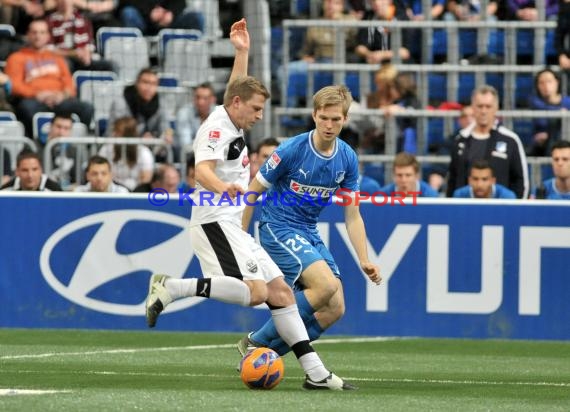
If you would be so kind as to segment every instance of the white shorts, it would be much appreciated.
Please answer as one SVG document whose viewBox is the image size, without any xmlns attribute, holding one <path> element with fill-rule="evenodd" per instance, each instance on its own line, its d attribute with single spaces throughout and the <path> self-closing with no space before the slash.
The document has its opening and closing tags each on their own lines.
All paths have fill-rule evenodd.
<svg viewBox="0 0 570 412">
<path fill-rule="evenodd" d="M 220 276 L 229 276 L 244 280 L 264 280 L 268 283 L 283 274 L 267 253 L 254 239 L 249 233 L 245 232 L 237 225 L 229 221 L 219 221 L 190 227 L 190 234 L 194 250 L 199 260 L 205 278 Z"/>
</svg>

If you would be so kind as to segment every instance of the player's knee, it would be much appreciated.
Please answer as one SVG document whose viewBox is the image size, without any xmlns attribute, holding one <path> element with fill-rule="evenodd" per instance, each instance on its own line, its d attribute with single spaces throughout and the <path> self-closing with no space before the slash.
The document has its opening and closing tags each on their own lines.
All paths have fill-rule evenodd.
<svg viewBox="0 0 570 412">
<path fill-rule="evenodd" d="M 268 303 L 274 306 L 286 307 L 295 304 L 295 298 L 293 293 L 289 286 L 284 282 L 272 282 L 268 289 Z"/>
<path fill-rule="evenodd" d="M 319 294 L 320 298 L 326 302 L 327 302 L 337 293 L 338 289 L 338 281 L 334 278 L 330 280 L 322 283 L 320 288 L 319 289 Z"/>
<path fill-rule="evenodd" d="M 260 284 L 256 282 L 252 285 L 250 285 L 250 306 L 255 306 L 263 303 L 267 301 L 268 297 L 268 291 L 266 286 L 264 283 Z"/>
</svg>

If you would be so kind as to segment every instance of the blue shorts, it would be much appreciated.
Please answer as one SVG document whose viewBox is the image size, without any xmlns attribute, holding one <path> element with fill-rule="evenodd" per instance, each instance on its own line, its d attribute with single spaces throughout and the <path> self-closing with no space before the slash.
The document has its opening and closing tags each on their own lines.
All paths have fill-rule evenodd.
<svg viewBox="0 0 570 412">
<path fill-rule="evenodd" d="M 337 278 L 340 278 L 339 270 L 330 252 L 325 246 L 318 233 L 279 224 L 263 222 L 259 227 L 260 243 L 281 270 L 285 276 L 286 282 L 295 290 L 303 289 L 299 281 L 302 272 L 310 265 L 316 261 L 324 260 Z"/>
</svg>

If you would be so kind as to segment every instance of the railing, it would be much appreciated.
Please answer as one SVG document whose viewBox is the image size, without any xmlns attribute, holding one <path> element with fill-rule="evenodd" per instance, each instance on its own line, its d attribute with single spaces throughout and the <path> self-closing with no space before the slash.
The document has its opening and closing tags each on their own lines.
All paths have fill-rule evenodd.
<svg viewBox="0 0 570 412">
<path fill-rule="evenodd" d="M 166 150 L 167 162 L 172 163 L 174 158 L 173 154 L 172 147 L 162 139 L 146 138 L 122 137 L 61 137 L 48 140 L 44 150 L 44 172 L 49 175 L 53 168 L 52 158 L 52 149 L 58 145 L 67 144 L 71 144 L 77 147 L 75 162 L 76 166 L 76 181 L 81 183 L 82 179 L 83 169 L 89 157 L 97 154 L 101 146 L 108 144 L 121 145 L 123 151 L 122 156 L 125 157 L 126 153 L 126 146 L 131 145 L 141 145 L 158 147 L 162 147 Z M 65 153 L 62 151 L 59 156 L 65 157 Z"/>
<path fill-rule="evenodd" d="M 419 118 L 416 127 L 418 154 L 425 154 L 428 144 L 427 138 L 428 132 L 428 118 L 444 118 L 444 125 L 443 140 L 455 131 L 454 120 L 458 117 L 460 112 L 455 110 L 421 110 L 407 109 L 395 113 L 389 117 L 385 117 L 385 154 L 392 155 L 396 154 L 397 150 L 398 128 L 396 122 L 396 118 Z M 516 132 L 513 128 L 513 121 L 522 119 L 529 120 L 536 118 L 548 118 L 561 119 L 561 135 L 565 139 L 570 139 L 570 111 L 513 110 L 509 111 L 498 111 L 497 116 L 506 127 Z M 274 109 L 274 123 L 276 127 L 276 136 L 283 136 L 284 132 L 281 126 L 281 117 L 286 116 L 309 116 L 312 112 L 312 108 L 285 108 L 279 107 Z M 359 119 L 373 119 L 379 117 L 384 117 L 384 111 L 380 109 L 350 109 L 348 119 L 358 126 Z"/>
<path fill-rule="evenodd" d="M 359 94 L 362 98 L 373 90 L 371 73 L 379 68 L 379 64 L 346 64 L 346 30 L 382 26 L 391 31 L 391 48 L 396 51 L 402 44 L 402 30 L 421 30 L 424 34 L 422 48 L 422 64 L 403 64 L 396 52 L 393 61 L 400 72 L 417 74 L 417 90 L 421 107 L 427 107 L 429 98 L 428 81 L 428 74 L 437 73 L 446 73 L 447 101 L 457 101 L 460 73 L 475 73 L 475 87 L 486 83 L 485 76 L 489 74 L 499 75 L 500 93 L 503 99 L 502 108 L 513 111 L 516 107 L 516 79 L 519 74 L 531 75 L 544 68 L 546 30 L 555 30 L 556 22 L 550 21 L 525 22 L 517 21 L 463 21 L 459 22 L 445 21 L 355 21 L 317 20 L 283 20 L 284 34 L 283 38 L 284 72 L 285 80 L 281 86 L 281 99 L 283 106 L 288 100 L 288 91 L 290 43 L 286 34 L 291 28 L 326 27 L 334 30 L 336 40 L 335 55 L 332 63 L 316 63 L 308 65 L 307 88 L 307 106 L 312 102 L 310 98 L 314 92 L 314 74 L 318 72 L 333 73 L 333 84 L 344 84 L 347 73 L 357 72 L 359 79 Z M 477 55 L 489 54 L 488 45 L 489 34 L 499 30 L 504 31 L 504 64 L 464 64 L 460 55 L 459 30 L 477 30 Z M 532 30 L 534 35 L 533 52 L 533 64 L 517 65 L 516 36 L 518 30 Z M 446 64 L 431 64 L 430 58 L 433 45 L 433 29 L 445 30 L 447 35 L 447 47 Z M 568 86 L 568 74 L 563 74 L 562 79 L 562 86 L 565 91 Z M 537 5 L 544 17 L 544 2 L 539 1 Z M 275 123 L 274 135 L 279 135 L 279 124 Z M 274 108 L 278 113 L 281 108 Z"/>
<path fill-rule="evenodd" d="M 551 165 L 551 159 L 547 157 L 527 157 L 527 162 L 530 168 L 530 174 L 529 178 L 531 187 L 539 187 L 543 180 L 541 166 L 547 165 Z M 394 155 L 359 155 L 359 161 L 364 164 L 368 164 L 371 163 L 380 165 L 380 164 L 384 165 L 385 184 L 392 181 L 392 168 L 394 159 Z M 416 156 L 419 163 L 423 166 L 430 164 L 439 164 L 448 165 L 451 159 L 450 156 L 433 156 L 428 155 L 424 156 Z"/>
</svg>

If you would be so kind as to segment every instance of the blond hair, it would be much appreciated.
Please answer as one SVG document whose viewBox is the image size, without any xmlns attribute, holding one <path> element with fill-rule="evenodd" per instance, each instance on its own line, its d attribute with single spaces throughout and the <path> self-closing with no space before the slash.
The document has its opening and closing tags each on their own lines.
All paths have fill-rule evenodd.
<svg viewBox="0 0 570 412">
<path fill-rule="evenodd" d="M 258 80 L 251 76 L 243 76 L 237 78 L 230 83 L 228 85 L 224 95 L 224 106 L 229 107 L 231 104 L 234 97 L 238 96 L 241 100 L 246 101 L 250 100 L 256 94 L 262 95 L 266 99 L 270 99 L 270 94 L 266 87 Z"/>
<path fill-rule="evenodd" d="M 344 85 L 325 86 L 317 92 L 313 97 L 313 112 L 316 113 L 320 109 L 330 106 L 337 105 L 341 105 L 344 117 L 348 115 L 348 111 L 353 100 L 350 90 Z"/>
</svg>

